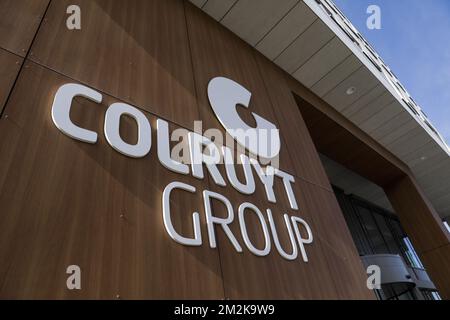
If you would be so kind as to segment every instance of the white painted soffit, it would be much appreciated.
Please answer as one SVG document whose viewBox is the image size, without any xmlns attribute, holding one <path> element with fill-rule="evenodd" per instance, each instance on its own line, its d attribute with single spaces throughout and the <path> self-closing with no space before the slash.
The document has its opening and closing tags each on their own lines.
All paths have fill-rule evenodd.
<svg viewBox="0 0 450 320">
<path fill-rule="evenodd" d="M 450 217 L 450 150 L 423 112 L 406 91 L 389 68 L 333 3 L 328 0 L 190 0 L 197 6 L 259 51 L 315 93 L 407 164 L 415 174 L 419 183 L 436 209 L 442 217 Z M 347 92 L 355 91 L 348 96 Z"/>
</svg>

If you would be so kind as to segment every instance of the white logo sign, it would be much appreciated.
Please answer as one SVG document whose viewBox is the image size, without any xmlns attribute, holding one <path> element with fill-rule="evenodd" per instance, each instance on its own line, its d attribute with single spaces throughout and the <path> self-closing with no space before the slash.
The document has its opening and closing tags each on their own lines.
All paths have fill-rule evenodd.
<svg viewBox="0 0 450 320">
<path fill-rule="evenodd" d="M 66 25 L 69 30 L 80 30 L 81 28 L 81 10 L 79 6 L 77 5 L 69 5 L 66 10 L 66 13 L 70 15 L 69 16 L 66 21 Z"/>
<path fill-rule="evenodd" d="M 256 122 L 256 128 L 249 127 L 240 117 L 236 110 L 237 105 L 242 105 L 248 109 L 251 97 L 251 93 L 245 88 L 239 84 L 229 79 L 222 77 L 216 77 L 209 82 L 208 89 L 208 95 L 211 106 L 215 114 L 228 133 L 240 144 L 254 154 L 264 158 L 273 158 L 279 154 L 280 148 L 280 139 L 278 130 L 274 124 L 254 113 L 252 114 Z"/>
<path fill-rule="evenodd" d="M 195 132 L 188 132 L 187 152 L 190 158 L 187 162 L 175 160 L 171 153 L 169 127 L 168 122 L 157 118 L 157 127 L 156 142 L 158 159 L 165 168 L 174 172 L 185 175 L 191 174 L 198 179 L 205 179 L 205 168 L 215 184 L 225 187 L 229 184 L 239 192 L 245 195 L 253 195 L 256 189 L 256 183 L 261 183 L 265 190 L 267 201 L 271 203 L 277 203 L 274 185 L 276 179 L 281 180 L 291 209 L 297 211 L 298 206 L 293 190 L 294 176 L 268 164 L 264 169 L 257 160 L 243 154 L 235 161 L 231 147 L 219 146 L 203 135 Z M 277 231 L 281 227 L 276 225 L 271 209 L 262 210 L 249 202 L 242 203 L 235 214 L 232 203 L 223 195 L 207 190 L 202 190 L 203 202 L 210 248 L 216 248 L 215 226 L 220 226 L 237 252 L 244 252 L 241 245 L 229 226 L 237 218 L 240 228 L 240 232 L 245 245 L 249 251 L 258 256 L 266 256 L 270 253 L 273 243 L 281 256 L 288 260 L 296 260 L 300 251 L 303 261 L 308 262 L 306 246 L 313 242 L 313 233 L 307 222 L 299 217 L 291 216 L 283 212 L 284 221 L 291 244 L 291 253 L 286 252 L 281 246 Z M 274 124 L 253 113 L 256 121 L 256 128 L 251 128 L 239 116 L 236 110 L 238 104 L 249 107 L 251 93 L 246 89 L 232 80 L 219 77 L 209 81 L 208 94 L 212 108 L 227 132 L 250 152 L 263 157 L 276 157 L 280 150 L 280 140 L 278 130 Z M 112 103 L 106 111 L 104 126 L 104 134 L 108 143 L 117 151 L 131 158 L 144 158 L 152 149 L 152 134 L 150 122 L 145 114 L 133 106 L 123 103 Z M 98 133 L 78 126 L 70 120 L 70 111 L 73 99 L 78 95 L 98 103 L 102 102 L 102 95 L 98 92 L 80 84 L 65 84 L 58 89 L 52 107 L 52 120 L 59 130 L 70 137 L 88 143 L 95 144 L 98 139 Z M 174 181 L 165 187 L 162 197 L 162 217 L 166 231 L 173 240 L 181 244 L 191 246 L 202 246 L 203 240 L 199 212 L 192 212 L 193 237 L 185 237 L 172 225 L 170 199 L 173 192 L 182 192 L 193 193 L 197 192 L 195 187 L 182 182 Z M 129 115 L 137 123 L 138 137 L 136 144 L 132 145 L 124 141 L 120 135 L 119 127 L 121 115 Z M 255 214 L 262 229 L 265 245 L 258 249 L 252 242 L 247 232 L 245 216 L 249 214 Z M 222 202 L 227 210 L 227 217 L 215 216 L 211 204 L 212 200 Z M 246 182 L 239 181 L 235 170 L 238 163 L 242 166 Z M 224 163 L 226 177 L 222 176 L 217 166 Z"/>
</svg>

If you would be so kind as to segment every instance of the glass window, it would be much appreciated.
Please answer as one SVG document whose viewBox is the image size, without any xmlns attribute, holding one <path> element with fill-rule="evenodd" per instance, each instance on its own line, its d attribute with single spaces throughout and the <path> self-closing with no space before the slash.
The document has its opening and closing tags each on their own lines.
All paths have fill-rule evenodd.
<svg viewBox="0 0 450 320">
<path fill-rule="evenodd" d="M 410 265 L 416 268 L 419 268 L 424 269 L 423 265 L 420 260 L 411 243 L 408 237 L 404 237 L 403 240 L 407 248 L 407 249 L 406 253 L 409 259 Z"/>
<path fill-rule="evenodd" d="M 441 298 L 437 292 L 435 291 L 425 290 L 421 290 L 421 292 L 425 300 L 441 300 Z"/>
<path fill-rule="evenodd" d="M 405 284 L 386 284 L 381 286 L 382 287 L 381 292 L 382 300 L 416 300 L 417 298 L 415 294 L 413 292 L 413 288 L 409 287 Z"/>
<path fill-rule="evenodd" d="M 371 243 L 372 249 L 375 254 L 382 254 L 389 253 L 389 249 L 386 244 L 378 226 L 372 215 L 371 211 L 364 207 L 358 205 L 358 212 L 361 218 L 361 221 L 368 237 L 369 242 Z"/>
<path fill-rule="evenodd" d="M 444 223 L 444 225 L 449 233 L 450 233 L 450 226 L 447 221 L 442 222 Z"/>
<path fill-rule="evenodd" d="M 359 255 L 364 255 L 373 254 L 373 252 L 365 234 L 361 224 L 358 217 L 355 213 L 351 203 L 348 198 L 343 192 L 335 190 L 337 199 L 341 207 L 348 227 L 358 251 Z"/>
<path fill-rule="evenodd" d="M 382 208 L 376 206 L 364 200 L 352 195 L 347 195 L 339 189 L 335 188 L 335 193 L 358 251 L 360 255 L 383 254 L 397 254 L 403 257 L 404 261 L 413 268 L 424 268 L 409 239 L 401 226 L 397 217 L 392 213 Z M 417 299 L 415 292 L 411 290 L 411 286 L 406 284 L 393 284 L 389 285 L 382 285 L 381 290 L 376 290 L 377 298 L 383 300 L 404 300 Z M 433 291 L 427 291 L 422 294 L 427 299 L 436 300 L 440 298 L 437 292 Z"/>
<path fill-rule="evenodd" d="M 393 234 L 388 225 L 384 216 L 380 214 L 374 214 L 374 216 L 382 235 L 389 249 L 389 253 L 402 255 L 402 252 Z"/>
</svg>

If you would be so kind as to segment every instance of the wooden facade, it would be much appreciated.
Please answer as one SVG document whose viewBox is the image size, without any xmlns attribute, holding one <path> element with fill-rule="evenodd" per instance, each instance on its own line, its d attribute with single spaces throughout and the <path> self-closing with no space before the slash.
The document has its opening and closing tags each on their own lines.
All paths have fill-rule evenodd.
<svg viewBox="0 0 450 320">
<path fill-rule="evenodd" d="M 0 108 L 2 116 L 0 124 L 0 298 L 97 299 L 149 299 L 153 298 L 218 299 L 374 299 L 374 295 L 366 286 L 366 274 L 317 152 L 315 144 L 293 93 L 308 101 L 310 93 L 299 89 L 283 71 L 189 2 L 178 0 L 115 1 L 111 0 L 41 1 L 0 1 L 0 18 L 8 23 L 0 25 Z M 280 168 L 296 177 L 294 191 L 300 208 L 294 213 L 309 222 L 316 238 L 308 248 L 309 262 L 284 260 L 274 249 L 267 257 L 258 257 L 247 251 L 237 253 L 223 232 L 217 228 L 218 247 L 212 250 L 204 239 L 202 247 L 188 247 L 175 243 L 163 229 L 161 197 L 165 186 L 175 180 L 194 185 L 198 192 L 191 194 L 175 194 L 173 205 L 175 227 L 192 236 L 192 212 L 199 211 L 204 237 L 206 229 L 201 190 L 217 191 L 232 201 L 235 212 L 242 202 L 249 201 L 263 210 L 272 209 L 283 247 L 289 250 L 288 236 L 283 224 L 282 213 L 291 212 L 287 197 L 280 196 L 276 204 L 267 202 L 262 185 L 258 185 L 255 194 L 246 197 L 230 187 L 219 187 L 207 178 L 203 180 L 170 172 L 159 163 L 155 146 L 143 159 L 131 159 L 113 150 L 108 144 L 102 132 L 105 110 L 113 102 L 125 102 L 143 110 L 155 130 L 157 117 L 167 120 L 172 128 L 193 129 L 194 120 L 203 120 L 203 130 L 211 128 L 223 129 L 209 106 L 206 89 L 209 80 L 218 75 L 235 80 L 252 92 L 251 111 L 262 115 L 280 128 L 281 142 Z M 51 121 L 51 106 L 56 90 L 65 83 L 82 83 L 100 92 L 105 96 L 101 105 L 78 97 L 73 103 L 72 117 L 77 124 L 99 133 L 99 141 L 91 146 L 64 136 Z M 448 283 L 439 287 L 441 270 L 432 261 L 448 260 L 448 252 L 433 254 L 434 244 L 426 252 L 435 284 L 447 294 Z M 66 7 L 77 3 L 82 9 L 82 30 L 66 29 Z M 74 263 L 82 269 L 82 289 L 70 291 L 66 286 L 66 267 Z M 249 215 L 247 223 L 249 235 L 256 245 L 262 246 L 261 230 L 257 220 Z M 390 189 L 391 198 L 403 212 L 403 185 Z M 131 141 L 136 138 L 134 124 L 125 122 L 121 130 L 122 137 Z M 431 205 L 422 206 L 421 219 L 430 220 Z M 282 181 L 275 181 L 276 195 L 284 195 Z M 415 183 L 407 185 L 417 191 L 416 198 L 426 201 Z M 36 17 L 25 24 L 15 25 L 23 16 Z M 389 168 L 399 168 L 393 159 L 384 157 Z M 390 183 L 399 177 L 388 170 L 386 176 Z M 218 216 L 224 208 L 215 202 L 213 208 Z M 231 228 L 239 236 L 239 227 L 236 222 Z M 448 238 L 438 243 L 448 247 Z M 369 146 L 364 145 L 368 151 L 378 153 Z"/>
<path fill-rule="evenodd" d="M 292 80 L 288 82 L 295 94 L 300 110 L 318 151 L 382 187 L 425 266 L 443 297 L 450 297 L 450 280 L 445 269 L 450 260 L 449 251 L 450 237 L 437 213 L 422 192 L 409 168 L 396 157 L 385 149 L 374 140 L 325 103 L 311 93 L 296 81 Z"/>
</svg>

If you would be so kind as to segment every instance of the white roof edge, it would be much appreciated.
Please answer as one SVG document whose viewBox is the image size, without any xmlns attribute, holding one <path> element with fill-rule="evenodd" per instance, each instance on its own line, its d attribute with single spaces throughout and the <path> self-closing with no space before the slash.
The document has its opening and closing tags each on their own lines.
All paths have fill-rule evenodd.
<svg viewBox="0 0 450 320">
<path fill-rule="evenodd" d="M 383 62 L 381 58 L 364 38 L 331 0 L 302 0 L 334 33 L 351 51 L 363 64 L 383 85 L 420 126 L 426 131 L 448 156 L 450 156 L 450 148 L 437 130 L 409 94 L 403 87 L 387 65 Z M 340 28 L 345 28 L 349 33 L 353 33 L 355 41 Z M 402 87 L 396 88 L 394 84 L 396 82 Z M 382 71 L 379 70 L 373 63 L 376 63 Z M 415 108 L 417 115 L 410 109 Z M 366 55 L 371 56 L 372 62 Z M 389 71 L 383 71 L 384 67 Z"/>
</svg>

